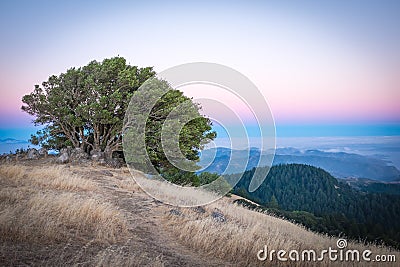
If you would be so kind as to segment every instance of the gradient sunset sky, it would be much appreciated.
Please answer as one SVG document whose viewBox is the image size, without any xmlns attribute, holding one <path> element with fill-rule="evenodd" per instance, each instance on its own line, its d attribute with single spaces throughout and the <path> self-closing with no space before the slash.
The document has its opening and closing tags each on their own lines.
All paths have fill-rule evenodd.
<svg viewBox="0 0 400 267">
<path fill-rule="evenodd" d="M 92 60 L 100 60 L 119 55 L 125 57 L 130 64 L 141 66 L 153 66 L 157 72 L 179 64 L 194 62 L 214 62 L 233 68 L 245 75 L 261 90 L 268 102 L 274 116 L 278 135 L 318 136 L 363 135 L 400 135 L 400 1 L 106 1 L 0 1 L 0 31 L 1 35 L 0 52 L 0 139 L 10 137 L 26 140 L 33 131 L 32 118 L 20 110 L 22 96 L 32 91 L 35 84 L 40 84 L 53 74 L 57 75 L 71 67 L 85 65 Z"/>
</svg>

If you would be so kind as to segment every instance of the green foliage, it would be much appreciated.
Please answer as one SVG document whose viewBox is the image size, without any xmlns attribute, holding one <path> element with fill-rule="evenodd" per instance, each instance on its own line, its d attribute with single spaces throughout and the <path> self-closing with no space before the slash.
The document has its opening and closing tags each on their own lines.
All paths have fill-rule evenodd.
<svg viewBox="0 0 400 267">
<path fill-rule="evenodd" d="M 187 117 L 189 118 L 193 117 L 195 119 L 190 119 L 182 128 L 179 133 L 179 151 L 175 154 L 182 153 L 186 159 L 195 162 L 199 160 L 198 152 L 205 140 L 211 140 L 216 137 L 216 133 L 212 131 L 211 122 L 208 118 L 202 117 L 199 112 L 200 107 L 192 102 L 190 98 L 184 96 L 182 92 L 177 90 L 170 90 L 158 100 L 152 109 L 146 122 L 145 139 L 146 137 L 146 149 L 152 164 L 165 178 L 176 183 L 180 184 L 183 176 L 188 178 L 183 181 L 190 181 L 191 184 L 198 185 L 197 177 L 194 173 L 184 172 L 174 166 L 164 152 L 165 146 L 162 142 L 162 133 L 168 136 L 163 140 L 168 142 L 171 136 L 175 136 L 179 127 L 179 123 Z M 156 87 L 165 86 L 170 86 L 164 81 L 155 81 L 159 83 Z M 195 170 L 200 168 L 194 164 L 189 168 Z M 170 116 L 175 113 L 178 113 L 175 118 Z M 169 125 L 164 124 L 168 118 Z M 189 103 L 189 106 L 182 106 L 186 103 Z"/>
<path fill-rule="evenodd" d="M 382 241 L 391 246 L 400 247 L 400 196 L 385 194 L 370 194 L 357 191 L 346 184 L 340 182 L 322 169 L 306 165 L 295 164 L 273 166 L 262 185 L 255 191 L 250 193 L 247 189 L 255 169 L 246 172 L 234 189 L 234 193 L 260 204 L 270 212 L 277 215 L 302 224 L 315 231 L 336 235 L 344 234 L 351 238 L 372 241 Z"/>
<path fill-rule="evenodd" d="M 276 195 L 272 195 L 270 202 L 267 205 L 267 207 L 275 209 L 278 209 L 279 207 L 279 205 L 277 200 L 275 196 Z"/>
<path fill-rule="evenodd" d="M 32 142 L 56 149 L 63 147 L 69 143 L 74 147 L 80 147 L 85 150 L 112 151 L 119 147 L 121 143 L 121 132 L 125 111 L 133 94 L 146 79 L 153 77 L 155 73 L 150 67 L 140 68 L 126 64 L 126 60 L 121 57 L 115 57 L 110 59 L 106 59 L 102 62 L 93 61 L 81 68 L 72 68 L 57 76 L 50 76 L 48 80 L 42 83 L 42 86 L 36 85 L 33 92 L 24 96 L 22 110 L 35 117 L 34 124 L 49 126 L 31 138 Z"/>
<path fill-rule="evenodd" d="M 226 193 L 228 194 L 231 189 L 230 184 L 221 176 L 215 173 L 204 172 L 197 174 L 193 172 L 183 171 L 173 171 L 167 174 L 165 173 L 162 175 L 168 180 L 173 183 L 181 185 L 192 186 L 206 186 L 207 190 L 213 192 L 222 193 Z"/>
<path fill-rule="evenodd" d="M 194 174 L 199 168 L 197 162 L 199 158 L 198 152 L 207 141 L 215 138 L 216 133 L 212 131 L 211 122 L 208 118 L 203 117 L 199 112 L 200 106 L 184 95 L 181 91 L 173 90 L 167 81 L 154 78 L 147 81 L 133 97 L 127 111 L 124 133 L 124 139 L 126 160 L 129 166 L 142 171 L 148 174 L 155 175 L 159 174 L 166 179 L 177 184 L 199 185 L 198 177 Z"/>
<path fill-rule="evenodd" d="M 175 169 L 170 170 L 166 170 L 162 175 L 169 181 L 175 184 L 189 186 L 200 186 L 199 177 L 195 174 L 196 173 L 179 170 L 175 168 Z"/>
<path fill-rule="evenodd" d="M 56 123 L 48 125 L 46 127 L 41 130 L 37 131 L 36 134 L 32 135 L 29 141 L 34 145 L 38 145 L 44 148 L 48 149 L 52 149 L 59 150 L 64 147 L 71 146 L 72 146 L 72 142 L 68 139 L 64 133 Z"/>
<path fill-rule="evenodd" d="M 205 185 L 208 190 L 214 192 L 218 193 L 220 195 L 224 194 L 228 196 L 231 190 L 231 185 L 226 181 L 225 177 L 221 176 L 220 175 L 215 173 L 204 172 L 199 175 L 199 177 L 201 185 Z"/>
<path fill-rule="evenodd" d="M 198 175 L 199 181 L 201 185 L 209 184 L 214 181 L 218 179 L 221 176 L 215 173 L 205 172 L 203 172 Z"/>
</svg>

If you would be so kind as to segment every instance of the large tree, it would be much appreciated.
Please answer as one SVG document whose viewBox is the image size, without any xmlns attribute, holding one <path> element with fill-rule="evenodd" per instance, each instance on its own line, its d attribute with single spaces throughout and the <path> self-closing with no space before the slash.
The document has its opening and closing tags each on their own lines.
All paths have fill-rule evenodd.
<svg viewBox="0 0 400 267">
<path fill-rule="evenodd" d="M 42 86 L 36 85 L 33 92 L 24 96 L 22 110 L 34 116 L 36 125 L 42 125 L 46 127 L 31 137 L 32 142 L 49 148 L 58 149 L 67 146 L 82 148 L 85 152 L 96 151 L 102 151 L 109 155 L 113 151 L 121 149 L 122 139 L 122 130 L 125 114 L 128 108 L 130 100 L 144 82 L 150 78 L 155 77 L 155 73 L 151 67 L 141 68 L 127 64 L 125 59 L 121 57 L 115 57 L 101 62 L 93 61 L 83 67 L 70 69 L 58 76 L 50 76 L 47 82 L 42 82 Z M 186 117 L 195 118 L 188 120 L 179 133 L 179 149 L 186 159 L 198 160 L 198 151 L 206 140 L 215 139 L 216 133 L 211 131 L 211 121 L 199 114 L 200 106 L 177 90 L 173 90 L 167 82 L 156 79 L 152 79 L 157 86 L 141 93 L 150 94 L 157 92 L 162 88 L 168 93 L 162 94 L 151 110 L 146 120 L 146 150 L 153 166 L 161 173 L 177 181 L 182 178 L 182 173 L 170 163 L 163 149 L 161 138 L 161 133 L 167 118 L 174 113 L 178 113 L 166 129 L 173 133 L 177 131 L 175 127 L 176 123 Z M 193 176 L 193 174 L 183 172 L 183 176 Z M 144 105 L 137 103 L 139 110 Z M 191 105 L 182 105 L 188 101 Z"/>
</svg>

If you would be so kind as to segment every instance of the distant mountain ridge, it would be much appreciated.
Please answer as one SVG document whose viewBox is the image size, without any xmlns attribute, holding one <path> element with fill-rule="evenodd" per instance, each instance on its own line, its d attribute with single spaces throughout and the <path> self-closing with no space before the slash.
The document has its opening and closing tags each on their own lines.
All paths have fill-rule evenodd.
<svg viewBox="0 0 400 267">
<path fill-rule="evenodd" d="M 37 147 L 35 146 L 34 146 L 27 141 L 25 140 L 20 140 L 12 138 L 3 138 L 5 139 L 0 139 L 0 154 L 4 154 L 13 153 L 17 150 L 15 149 L 26 149 L 29 147 Z"/>
<path fill-rule="evenodd" d="M 7 138 L 3 139 L 0 139 L 0 144 L 24 144 L 28 143 L 28 141 L 15 139 L 13 138 Z"/>
<path fill-rule="evenodd" d="M 396 167 L 389 165 L 387 161 L 374 157 L 369 157 L 351 153 L 339 152 L 326 152 L 318 150 L 311 150 L 301 151 L 297 149 L 289 147 L 290 148 L 280 148 L 276 149 L 273 165 L 293 163 L 304 164 L 320 167 L 327 171 L 336 178 L 365 178 L 380 181 L 390 182 L 393 181 L 400 181 L 400 172 Z M 230 174 L 243 171 L 239 167 L 243 161 L 248 161 L 247 170 L 257 166 L 260 158 L 260 150 L 256 148 L 251 148 L 248 156 L 247 150 L 234 150 L 227 148 L 220 147 L 209 149 L 202 151 L 202 156 L 199 165 L 206 167 L 203 164 L 210 161 L 215 154 L 215 160 L 203 171 L 215 172 L 221 174 L 224 172 L 231 158 L 231 153 L 235 153 L 234 158 L 241 162 L 232 162 L 233 167 L 230 172 L 225 174 Z"/>
</svg>

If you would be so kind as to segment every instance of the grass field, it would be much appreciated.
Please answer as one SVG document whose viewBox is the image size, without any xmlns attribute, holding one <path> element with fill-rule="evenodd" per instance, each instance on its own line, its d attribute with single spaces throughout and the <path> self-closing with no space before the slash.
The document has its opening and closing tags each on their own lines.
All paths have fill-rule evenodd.
<svg viewBox="0 0 400 267">
<path fill-rule="evenodd" d="M 0 266 L 29 265 L 74 266 L 288 266 L 288 263 L 279 262 L 259 261 L 256 256 L 258 251 L 266 245 L 270 249 L 298 250 L 313 249 L 318 251 L 329 247 L 336 248 L 336 238 L 316 234 L 290 222 L 232 204 L 233 198 L 226 197 L 206 206 L 201 209 L 172 207 L 154 200 L 145 194 L 133 180 L 127 169 L 113 169 L 97 166 L 56 165 L 30 162 L 29 164 L 0 164 Z M 361 250 L 369 249 L 375 254 L 393 254 L 400 260 L 399 253 L 388 248 L 354 242 L 349 242 L 347 248 Z M 351 266 L 348 262 L 331 263 L 325 260 L 322 265 Z M 378 266 L 375 264 L 362 262 L 351 264 L 355 266 Z M 224 220 L 220 221 L 213 218 L 212 213 L 223 214 Z M 312 266 L 316 263 L 298 262 L 294 266 Z M 398 266 L 394 263 L 386 263 L 381 266 Z"/>
</svg>

